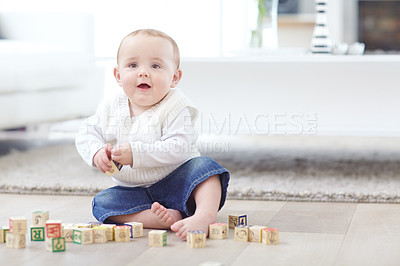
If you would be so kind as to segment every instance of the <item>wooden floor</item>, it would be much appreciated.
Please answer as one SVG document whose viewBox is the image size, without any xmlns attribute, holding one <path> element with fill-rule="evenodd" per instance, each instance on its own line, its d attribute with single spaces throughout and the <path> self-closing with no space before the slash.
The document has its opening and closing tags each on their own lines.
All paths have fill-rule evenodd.
<svg viewBox="0 0 400 266">
<path fill-rule="evenodd" d="M 232 228 L 228 240 L 207 240 L 207 247 L 202 249 L 192 249 L 187 247 L 185 242 L 178 239 L 173 232 L 168 231 L 167 247 L 148 247 L 146 233 L 150 230 L 145 230 L 145 237 L 126 243 L 109 242 L 104 244 L 82 245 L 67 243 L 67 252 L 52 253 L 45 250 L 44 242 L 28 242 L 25 249 L 8 249 L 4 244 L 0 244 L 0 257 L 1 265 L 155 265 L 198 265 L 206 261 L 217 262 L 221 265 L 361 265 L 400 265 L 400 205 L 390 204 L 311 203 L 295 202 L 241 201 L 228 201 L 217 217 L 219 222 L 227 222 L 228 213 L 247 213 L 250 225 L 265 225 L 280 229 L 280 244 L 276 246 L 268 246 L 256 243 L 246 243 L 234 241 Z M 50 210 L 50 219 L 59 219 L 67 223 L 74 223 L 94 221 L 91 212 L 91 197 L 63 196 L 37 196 L 0 194 L 0 225 L 7 225 L 9 216 L 26 216 L 31 223 L 31 212 L 37 210 Z"/>
</svg>

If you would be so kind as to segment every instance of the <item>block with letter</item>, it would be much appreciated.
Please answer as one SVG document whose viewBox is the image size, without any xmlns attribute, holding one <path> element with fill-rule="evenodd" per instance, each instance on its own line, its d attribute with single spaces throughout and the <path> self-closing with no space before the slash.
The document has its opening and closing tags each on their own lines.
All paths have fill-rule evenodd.
<svg viewBox="0 0 400 266">
<path fill-rule="evenodd" d="M 47 238 L 46 241 L 46 248 L 48 251 L 57 252 L 62 252 L 66 250 L 66 241 L 64 237 L 61 237 L 57 238 Z"/>
<path fill-rule="evenodd" d="M 93 230 L 94 239 L 94 243 L 106 243 L 108 241 L 108 237 L 107 234 L 108 228 L 100 226 L 96 226 L 92 228 Z"/>
<path fill-rule="evenodd" d="M 79 228 L 73 230 L 73 243 L 84 245 L 87 244 L 93 244 L 93 229 L 91 228 Z"/>
<path fill-rule="evenodd" d="M 116 225 L 114 224 L 103 224 L 100 226 L 107 228 L 107 235 L 108 241 L 112 241 L 115 240 L 115 236 L 114 229 Z"/>
<path fill-rule="evenodd" d="M 130 231 L 131 227 L 127 225 L 123 225 L 119 226 L 115 226 L 114 229 L 114 237 L 116 242 L 129 242 L 130 240 Z"/>
<path fill-rule="evenodd" d="M 6 247 L 15 249 L 24 248 L 26 247 L 26 234 L 14 234 L 10 232 L 7 232 L 6 235 Z"/>
<path fill-rule="evenodd" d="M 45 224 L 48 219 L 49 221 L 49 212 L 47 211 L 36 211 L 32 212 L 32 226 L 35 227 L 45 227 Z"/>
<path fill-rule="evenodd" d="M 111 170 L 106 172 L 107 175 L 110 176 L 115 174 L 119 172 L 123 166 L 123 165 L 118 163 L 118 162 L 112 160 L 110 161 L 111 163 Z"/>
<path fill-rule="evenodd" d="M 65 242 L 73 242 L 73 230 L 76 229 L 77 229 L 77 227 L 71 226 L 64 226 L 63 231 L 63 237 L 65 238 Z"/>
<path fill-rule="evenodd" d="M 94 238 L 93 229 L 91 228 L 78 228 L 81 229 L 82 235 L 82 244 L 93 244 L 94 242 Z"/>
<path fill-rule="evenodd" d="M 131 227 L 130 230 L 130 237 L 133 238 L 137 238 L 142 237 L 144 236 L 143 231 L 143 224 L 139 222 L 130 222 L 125 224 Z"/>
<path fill-rule="evenodd" d="M 275 228 L 267 228 L 262 230 L 263 234 L 263 238 L 262 242 L 267 245 L 275 245 L 279 244 L 279 230 Z"/>
<path fill-rule="evenodd" d="M 31 234 L 31 241 L 45 241 L 45 228 L 43 227 L 32 227 L 30 228 Z"/>
<path fill-rule="evenodd" d="M 202 248 L 206 247 L 206 234 L 204 231 L 200 230 L 192 230 L 194 231 L 189 231 L 187 234 L 187 246 L 191 247 L 192 248 Z"/>
<path fill-rule="evenodd" d="M 249 241 L 252 242 L 256 242 L 261 243 L 262 241 L 262 230 L 268 227 L 262 226 L 250 226 L 249 229 Z"/>
<path fill-rule="evenodd" d="M 49 238 L 57 238 L 62 237 L 62 221 L 60 220 L 47 220 L 45 224 L 45 229 L 46 237 Z"/>
<path fill-rule="evenodd" d="M 209 225 L 209 238 L 212 239 L 224 239 L 228 238 L 229 233 L 228 224 L 226 223 L 215 223 Z"/>
<path fill-rule="evenodd" d="M 166 230 L 153 230 L 148 233 L 148 240 L 149 246 L 156 247 L 162 247 L 167 245 L 167 234 Z"/>
<path fill-rule="evenodd" d="M 229 215 L 229 228 L 234 229 L 236 226 L 241 225 L 247 225 L 248 221 L 247 220 L 247 215 Z"/>
<path fill-rule="evenodd" d="M 0 225 L 0 243 L 4 243 L 5 241 L 5 237 L 4 230 Z"/>
<path fill-rule="evenodd" d="M 27 219 L 24 217 L 10 217 L 9 220 L 9 232 L 13 234 L 27 234 Z"/>
<path fill-rule="evenodd" d="M 235 227 L 235 234 L 234 239 L 237 241 L 248 242 L 249 238 L 249 226 L 245 225 L 239 225 Z"/>
<path fill-rule="evenodd" d="M 5 243 L 6 241 L 6 235 L 9 231 L 9 226 L 8 225 L 6 226 L 2 226 L 3 235 L 3 239 Z"/>
<path fill-rule="evenodd" d="M 72 239 L 73 237 L 73 243 L 80 244 L 82 244 L 82 229 L 78 229 L 77 227 L 77 229 L 73 229 L 73 234 Z"/>
</svg>

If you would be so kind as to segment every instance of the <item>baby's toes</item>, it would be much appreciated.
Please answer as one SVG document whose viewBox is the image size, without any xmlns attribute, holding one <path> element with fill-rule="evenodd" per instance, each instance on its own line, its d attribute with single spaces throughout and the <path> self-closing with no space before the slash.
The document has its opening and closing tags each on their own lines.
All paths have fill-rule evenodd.
<svg viewBox="0 0 400 266">
<path fill-rule="evenodd" d="M 170 227 L 172 231 L 177 232 L 184 226 L 184 222 L 183 224 L 182 220 L 176 222 L 172 225 L 170 226 L 172 227 Z"/>
</svg>

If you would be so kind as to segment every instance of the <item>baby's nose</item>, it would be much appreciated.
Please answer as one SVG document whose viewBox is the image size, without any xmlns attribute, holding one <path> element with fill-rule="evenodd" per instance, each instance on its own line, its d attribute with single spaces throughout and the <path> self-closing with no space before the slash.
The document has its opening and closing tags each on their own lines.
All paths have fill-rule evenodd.
<svg viewBox="0 0 400 266">
<path fill-rule="evenodd" d="M 139 77 L 149 77 L 149 73 L 147 69 L 145 68 L 141 68 L 139 72 Z"/>
</svg>

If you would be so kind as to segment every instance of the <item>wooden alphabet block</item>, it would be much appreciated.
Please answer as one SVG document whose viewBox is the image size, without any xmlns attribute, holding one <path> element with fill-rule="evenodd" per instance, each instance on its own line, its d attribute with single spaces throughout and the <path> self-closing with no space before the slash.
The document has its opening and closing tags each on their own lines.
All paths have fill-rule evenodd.
<svg viewBox="0 0 400 266">
<path fill-rule="evenodd" d="M 94 239 L 93 230 L 92 228 L 78 228 L 81 230 L 82 234 L 82 244 L 92 244 L 94 243 Z"/>
<path fill-rule="evenodd" d="M 49 212 L 47 211 L 36 211 L 32 212 L 32 226 L 35 227 L 45 227 L 45 224 L 48 219 L 49 221 Z"/>
<path fill-rule="evenodd" d="M 64 237 L 61 237 L 57 238 L 47 238 L 46 241 L 46 248 L 48 251 L 57 252 L 62 252 L 66 250 L 66 241 Z"/>
<path fill-rule="evenodd" d="M 84 245 L 87 244 L 93 244 L 93 229 L 91 228 L 79 228 L 73 230 L 73 243 Z"/>
<path fill-rule="evenodd" d="M 149 246 L 156 247 L 162 247 L 167 245 L 167 234 L 166 230 L 153 230 L 149 232 L 148 236 Z"/>
<path fill-rule="evenodd" d="M 107 175 L 110 176 L 115 174 L 118 173 L 123 166 L 124 165 L 122 165 L 115 161 L 111 160 L 111 170 L 106 172 Z"/>
<path fill-rule="evenodd" d="M 139 222 L 128 222 L 130 223 L 126 223 L 126 225 L 130 226 L 130 238 L 136 238 L 143 237 L 143 224 Z"/>
<path fill-rule="evenodd" d="M 256 242 L 261 243 L 262 241 L 262 230 L 268 227 L 262 226 L 250 226 L 249 229 L 249 241 L 252 242 Z"/>
<path fill-rule="evenodd" d="M 127 226 L 115 226 L 114 229 L 114 233 L 115 241 L 118 242 L 129 242 L 130 240 L 130 231 L 131 227 L 126 225 Z"/>
<path fill-rule="evenodd" d="M 45 224 L 45 230 L 47 239 L 48 238 L 57 238 L 62 237 L 62 221 L 60 220 L 47 220 Z"/>
<path fill-rule="evenodd" d="M 5 241 L 4 229 L 1 227 L 0 228 L 0 243 L 4 243 Z"/>
<path fill-rule="evenodd" d="M 6 241 L 6 235 L 9 231 L 9 226 L 8 225 L 6 226 L 2 226 L 3 234 L 3 239 L 5 243 Z"/>
<path fill-rule="evenodd" d="M 80 244 L 82 244 L 82 229 L 73 229 L 73 243 Z"/>
<path fill-rule="evenodd" d="M 199 230 L 195 230 L 193 231 L 189 231 L 187 234 L 187 246 L 191 247 L 192 248 L 204 248 L 206 245 L 206 233 L 203 231 Z"/>
<path fill-rule="evenodd" d="M 275 245 L 279 244 L 279 230 L 275 228 L 267 228 L 262 230 L 263 235 L 262 236 L 262 242 L 267 245 Z"/>
<path fill-rule="evenodd" d="M 10 232 L 7 232 L 6 235 L 6 247 L 15 249 L 24 248 L 26 247 L 26 234 L 14 234 Z"/>
<path fill-rule="evenodd" d="M 229 233 L 228 224 L 224 223 L 215 223 L 209 225 L 209 238 L 212 239 L 224 239 L 228 238 Z"/>
<path fill-rule="evenodd" d="M 94 239 L 94 243 L 106 243 L 108 240 L 107 233 L 108 229 L 105 227 L 100 226 L 96 226 L 91 229 L 93 229 Z"/>
<path fill-rule="evenodd" d="M 31 241 L 45 241 L 45 228 L 43 227 L 32 227 L 30 228 L 31 234 Z"/>
<path fill-rule="evenodd" d="M 247 225 L 247 215 L 229 215 L 229 228 L 234 229 L 236 226 L 241 225 Z"/>
<path fill-rule="evenodd" d="M 115 238 L 114 229 L 116 225 L 114 224 L 103 224 L 100 226 L 107 228 L 107 235 L 108 241 L 112 241 L 116 239 Z"/>
<path fill-rule="evenodd" d="M 63 237 L 65 238 L 65 242 L 71 242 L 72 244 L 73 240 L 73 231 L 74 229 L 78 229 L 77 227 L 69 226 L 64 226 L 63 231 Z"/>
<path fill-rule="evenodd" d="M 235 234 L 234 239 L 237 241 L 248 242 L 249 236 L 249 226 L 245 225 L 239 225 L 235 227 Z"/>
<path fill-rule="evenodd" d="M 27 234 L 27 219 L 23 217 L 10 217 L 9 220 L 9 232 L 13 234 Z"/>
</svg>

